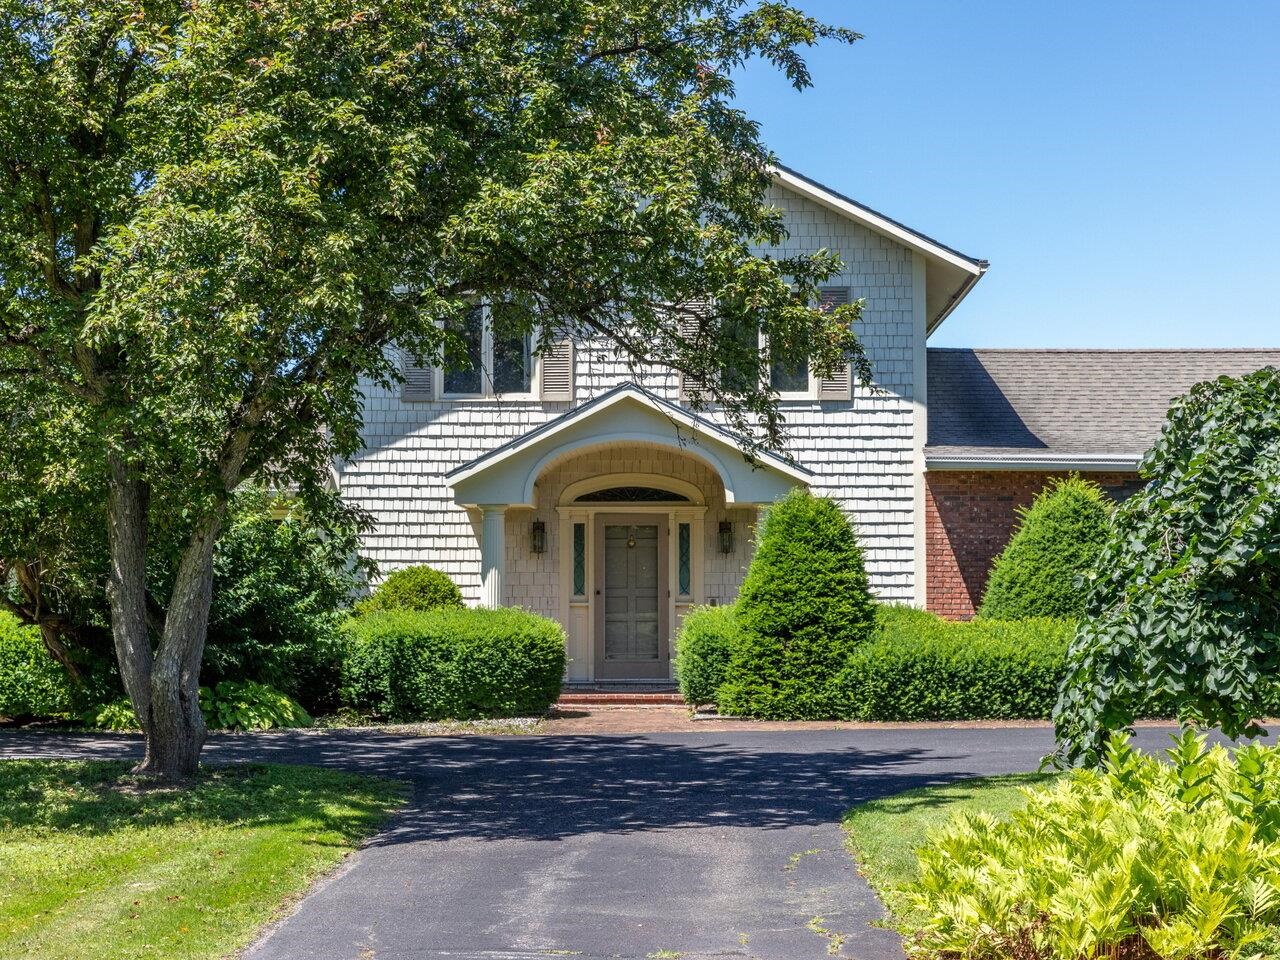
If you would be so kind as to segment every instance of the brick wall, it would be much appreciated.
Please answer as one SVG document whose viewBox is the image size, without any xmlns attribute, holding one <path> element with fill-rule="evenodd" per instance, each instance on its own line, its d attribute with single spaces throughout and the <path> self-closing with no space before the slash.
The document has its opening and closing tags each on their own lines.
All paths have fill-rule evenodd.
<svg viewBox="0 0 1280 960">
<path fill-rule="evenodd" d="M 927 608 L 942 616 L 957 619 L 971 619 L 980 604 L 992 562 L 1006 545 L 1017 525 L 1017 509 L 1028 505 L 1051 478 L 1060 474 L 1019 471 L 931 471 L 926 474 L 926 526 Z M 1088 473 L 1088 478 L 1100 484 L 1113 498 L 1122 499 L 1136 490 L 1139 484 L 1135 473 Z"/>
</svg>

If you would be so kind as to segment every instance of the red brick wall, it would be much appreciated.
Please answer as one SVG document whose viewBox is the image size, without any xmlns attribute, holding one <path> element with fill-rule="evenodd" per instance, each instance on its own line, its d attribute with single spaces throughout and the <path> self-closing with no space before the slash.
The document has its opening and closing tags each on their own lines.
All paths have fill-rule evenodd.
<svg viewBox="0 0 1280 960">
<path fill-rule="evenodd" d="M 926 474 L 926 521 L 927 607 L 932 611 L 947 618 L 970 619 L 980 605 L 991 564 L 1009 540 L 1017 524 L 1017 508 L 1029 505 L 1050 478 L 1061 474 L 1023 471 L 933 471 Z M 1113 496 L 1121 500 L 1138 488 L 1137 475 L 1132 473 L 1091 473 L 1086 476 L 1104 487 Z"/>
</svg>

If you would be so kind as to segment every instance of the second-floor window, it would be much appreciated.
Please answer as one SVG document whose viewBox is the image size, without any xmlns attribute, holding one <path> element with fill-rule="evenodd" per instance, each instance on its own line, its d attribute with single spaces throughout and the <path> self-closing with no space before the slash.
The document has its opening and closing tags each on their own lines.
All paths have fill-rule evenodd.
<svg viewBox="0 0 1280 960">
<path fill-rule="evenodd" d="M 531 335 L 496 330 L 488 306 L 478 306 L 449 324 L 448 329 L 464 346 L 462 356 L 456 356 L 443 372 L 443 392 L 446 397 L 478 397 L 511 394 L 531 394 L 534 387 L 534 361 Z"/>
</svg>

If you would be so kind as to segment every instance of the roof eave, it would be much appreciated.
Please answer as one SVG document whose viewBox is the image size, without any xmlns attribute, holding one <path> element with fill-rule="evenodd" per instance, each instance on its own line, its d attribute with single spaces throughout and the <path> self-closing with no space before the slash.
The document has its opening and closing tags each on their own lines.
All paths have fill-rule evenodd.
<svg viewBox="0 0 1280 960">
<path fill-rule="evenodd" d="M 1081 454 L 1045 455 L 970 454 L 930 454 L 926 448 L 925 459 L 926 469 L 930 471 L 959 471 L 964 470 L 1011 471 L 1136 472 L 1143 456 L 1136 454 L 1109 454 L 1093 455 Z"/>
</svg>

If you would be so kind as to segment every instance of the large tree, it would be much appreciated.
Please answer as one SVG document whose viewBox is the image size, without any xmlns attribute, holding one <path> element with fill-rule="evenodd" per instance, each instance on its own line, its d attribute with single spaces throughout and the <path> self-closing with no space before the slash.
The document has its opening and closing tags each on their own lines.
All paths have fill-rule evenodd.
<svg viewBox="0 0 1280 960">
<path fill-rule="evenodd" d="M 32 517 L 105 516 L 111 629 L 122 678 L 147 737 L 142 771 L 176 778 L 194 773 L 205 732 L 195 693 L 210 605 L 212 555 L 231 493 L 248 479 L 319 491 L 333 461 L 359 449 L 361 378 L 387 386 L 398 377 L 392 343 L 425 361 L 448 353 L 442 326 L 485 297 L 501 327 L 536 331 L 542 348 L 559 336 L 595 337 L 633 363 L 668 363 L 708 386 L 697 401 L 723 403 L 731 421 L 762 443 L 777 443 L 784 427 L 763 377 L 717 381 L 718 369 L 759 370 L 760 352 L 734 331 L 761 327 L 775 359 L 790 366 L 807 356 L 821 374 L 849 358 L 864 377 L 868 367 L 850 327 L 859 309 L 816 310 L 817 286 L 841 266 L 834 253 L 771 260 L 752 251 L 784 239 L 781 212 L 765 203 L 770 159 L 751 120 L 733 106 L 731 73 L 751 57 L 771 61 L 799 89 L 810 81 L 798 49 L 822 39 L 855 39 L 771 0 L 274 0 L 0 0 L 0 392 L 15 446 L 32 445 L 55 489 L 9 459 L 0 475 L 0 500 L 26 495 Z M 46 526 L 22 542 L 27 559 L 47 563 L 39 544 L 59 541 Z M 149 571 L 157 542 L 173 562 L 162 593 Z"/>
<path fill-rule="evenodd" d="M 1269 367 L 1240 378 L 1224 377 L 1197 385 L 1172 405 L 1160 437 L 1140 466 L 1147 486 L 1117 508 L 1110 537 L 1086 583 L 1086 612 L 1068 653 L 1068 672 L 1055 713 L 1060 755 L 1067 760 L 1099 761 L 1109 732 L 1126 727 L 1149 710 L 1169 710 L 1188 722 L 1218 726 L 1229 736 L 1262 733 L 1255 721 L 1266 714 L 1280 680 L 1280 369 Z"/>
</svg>

